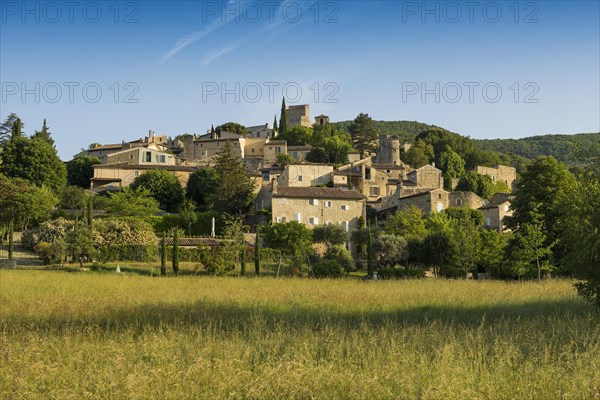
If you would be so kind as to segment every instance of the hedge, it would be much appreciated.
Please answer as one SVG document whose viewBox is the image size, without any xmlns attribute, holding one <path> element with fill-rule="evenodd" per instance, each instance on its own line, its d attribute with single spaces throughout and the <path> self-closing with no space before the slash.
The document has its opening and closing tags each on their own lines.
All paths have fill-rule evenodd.
<svg viewBox="0 0 600 400">
<path fill-rule="evenodd" d="M 150 262 L 158 260 L 158 245 L 137 245 L 133 244 L 125 245 L 119 245 L 115 244 L 113 245 L 102 246 L 98 249 L 99 253 L 98 258 L 104 262 L 124 261 L 143 262 Z"/>
<path fill-rule="evenodd" d="M 421 269 L 392 268 L 382 268 L 377 271 L 379 279 L 395 279 L 418 278 L 425 278 L 425 272 Z"/>
</svg>

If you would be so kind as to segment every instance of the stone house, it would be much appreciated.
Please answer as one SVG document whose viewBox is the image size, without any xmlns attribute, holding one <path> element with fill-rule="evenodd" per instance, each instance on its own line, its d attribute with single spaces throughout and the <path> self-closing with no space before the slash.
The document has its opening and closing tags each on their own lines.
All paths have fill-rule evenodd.
<svg viewBox="0 0 600 400">
<path fill-rule="evenodd" d="M 325 185 L 331 182 L 333 170 L 333 166 L 325 164 L 291 163 L 286 165 L 283 171 L 277 180 L 278 185 L 281 187 L 305 187 Z"/>
<path fill-rule="evenodd" d="M 322 114 L 315 117 L 315 125 L 326 125 L 330 123 L 330 117 L 326 115 Z"/>
<path fill-rule="evenodd" d="M 449 202 L 448 207 L 457 208 L 463 207 L 471 209 L 478 209 L 484 206 L 485 202 L 481 197 L 474 193 L 469 191 L 452 191 L 449 195 Z"/>
<path fill-rule="evenodd" d="M 267 122 L 266 124 L 255 126 L 246 127 L 246 137 L 253 138 L 270 138 L 274 137 L 273 133 L 274 133 L 272 128 L 269 128 L 269 124 Z"/>
<path fill-rule="evenodd" d="M 250 138 L 238 137 L 234 139 L 200 139 L 197 136 L 189 135 L 182 138 L 183 146 L 182 158 L 189 161 L 201 161 L 216 156 L 223 148 L 228 140 L 229 140 L 232 146 L 234 153 L 243 158 L 259 158 L 269 162 L 275 162 L 277 154 L 283 153 L 287 153 L 287 142 L 283 140 L 272 140 L 268 137 Z"/>
<path fill-rule="evenodd" d="M 384 216 L 400 211 L 408 207 L 413 206 L 421 210 L 424 216 L 441 211 L 448 208 L 450 203 L 450 193 L 440 188 L 421 193 L 418 193 L 406 196 L 399 197 L 399 192 L 397 192 L 390 198 L 385 207 L 378 211 L 379 213 Z"/>
<path fill-rule="evenodd" d="M 99 164 L 93 166 L 94 175 L 91 181 L 91 190 L 95 191 L 112 190 L 117 190 L 128 186 L 140 175 L 149 170 L 158 169 L 165 170 L 176 176 L 179 180 L 183 187 L 186 187 L 190 174 L 197 170 L 196 167 L 180 165 L 162 165 L 157 168 L 157 165 L 148 163 L 144 164 L 120 163 L 114 164 Z"/>
<path fill-rule="evenodd" d="M 497 165 L 493 167 L 489 167 L 479 166 L 475 167 L 475 171 L 480 174 L 490 176 L 494 183 L 501 181 L 505 182 L 510 190 L 514 190 L 515 189 L 514 185 L 516 180 L 516 169 L 513 167 L 501 165 Z"/>
<path fill-rule="evenodd" d="M 165 165 L 176 165 L 177 159 L 173 154 L 152 149 L 148 147 L 136 147 L 132 149 L 111 153 L 100 158 L 102 162 L 106 164 L 125 163 L 145 165 L 154 165 L 158 166 Z"/>
<path fill-rule="evenodd" d="M 500 232 L 507 230 L 506 226 L 508 221 L 513 215 L 513 211 L 511 207 L 512 194 L 508 193 L 497 193 L 490 199 L 489 203 L 479 208 L 479 210 L 483 213 L 485 221 L 484 226 L 489 229 L 497 230 Z"/>
<path fill-rule="evenodd" d="M 302 145 L 300 146 L 287 146 L 287 153 L 293 158 L 297 161 L 305 161 L 306 157 L 307 154 L 312 150 L 312 146 L 310 145 Z"/>
</svg>

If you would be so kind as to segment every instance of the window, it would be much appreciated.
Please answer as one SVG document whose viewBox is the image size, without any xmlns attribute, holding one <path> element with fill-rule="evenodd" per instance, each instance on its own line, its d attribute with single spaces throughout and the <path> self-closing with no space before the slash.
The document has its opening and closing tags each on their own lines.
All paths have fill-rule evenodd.
<svg viewBox="0 0 600 400">
<path fill-rule="evenodd" d="M 440 194 L 442 193 L 438 194 L 438 199 L 440 199 L 441 201 L 442 197 L 442 194 Z"/>
<path fill-rule="evenodd" d="M 380 193 L 380 188 L 378 187 L 372 187 L 371 186 L 370 191 L 371 196 L 378 196 Z"/>
<path fill-rule="evenodd" d="M 342 210 L 347 211 L 351 210 L 350 209 L 350 206 L 348 205 L 343 205 L 341 206 Z"/>
<path fill-rule="evenodd" d="M 166 161 L 166 156 L 164 155 L 159 155 L 158 158 L 158 162 L 163 163 L 167 162 Z"/>
<path fill-rule="evenodd" d="M 319 205 L 319 200 L 317 199 L 309 199 L 309 205 Z"/>
<path fill-rule="evenodd" d="M 457 206 L 461 206 L 463 204 L 462 199 L 456 199 L 456 204 Z"/>
<path fill-rule="evenodd" d="M 146 162 L 151 162 L 152 158 L 152 153 L 150 152 L 146 152 Z"/>
<path fill-rule="evenodd" d="M 298 175 L 298 182 L 302 182 L 303 180 L 303 176 L 302 175 Z"/>
<path fill-rule="evenodd" d="M 251 149 L 253 154 L 254 152 L 255 154 L 255 149 L 254 148 Z"/>
<path fill-rule="evenodd" d="M 281 153 L 281 147 L 277 146 L 275 149 L 275 153 L 277 154 Z"/>
<path fill-rule="evenodd" d="M 131 161 L 134 157 L 133 153 L 132 156 L 131 154 L 129 158 Z"/>
<path fill-rule="evenodd" d="M 340 223 L 341 225 L 344 229 L 344 230 L 348 231 L 349 229 L 349 225 L 347 221 L 343 221 Z"/>
<path fill-rule="evenodd" d="M 301 222 L 301 213 L 296 213 L 295 216 L 295 220 L 299 222 Z"/>
<path fill-rule="evenodd" d="M 139 176 L 139 171 L 138 170 L 134 170 L 134 176 L 137 177 Z"/>
<path fill-rule="evenodd" d="M 331 208 L 332 206 L 332 202 L 330 201 L 325 201 L 324 204 L 326 208 Z"/>
<path fill-rule="evenodd" d="M 365 168 L 365 179 L 370 180 L 371 178 L 371 169 L 369 168 Z"/>
<path fill-rule="evenodd" d="M 284 218 L 282 217 L 276 217 L 276 223 L 280 223 L 284 222 Z"/>
<path fill-rule="evenodd" d="M 488 216 L 485 220 L 486 227 L 487 225 L 488 227 L 491 226 L 491 221 L 489 217 Z"/>
<path fill-rule="evenodd" d="M 309 220 L 309 224 L 314 225 L 318 225 L 319 223 L 319 221 L 317 217 L 310 217 Z"/>
</svg>

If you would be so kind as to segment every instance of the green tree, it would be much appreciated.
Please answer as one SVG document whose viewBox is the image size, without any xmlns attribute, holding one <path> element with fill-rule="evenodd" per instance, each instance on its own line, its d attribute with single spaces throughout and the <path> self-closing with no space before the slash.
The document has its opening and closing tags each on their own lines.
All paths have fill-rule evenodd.
<svg viewBox="0 0 600 400">
<path fill-rule="evenodd" d="M 551 157 L 539 157 L 535 162 L 526 168 L 516 186 L 516 192 L 511 207 L 514 211 L 513 217 L 510 221 L 510 227 L 516 231 L 521 224 L 539 222 L 546 237 L 545 247 L 555 242 L 553 249 L 554 260 L 558 262 L 564 259 L 565 249 L 559 241 L 566 227 L 564 220 L 567 211 L 562 206 L 563 202 L 571 201 L 567 198 L 568 193 L 572 193 L 573 187 L 577 184 L 574 175 L 568 171 L 565 165 Z M 538 221 L 532 220 L 535 215 Z"/>
<path fill-rule="evenodd" d="M 192 236 L 191 235 L 191 226 L 197 222 L 198 218 L 196 211 L 196 207 L 192 201 L 185 199 L 182 207 L 179 213 L 179 217 L 182 225 L 188 229 L 188 235 Z"/>
<path fill-rule="evenodd" d="M 453 264 L 457 271 L 461 271 L 466 279 L 469 273 L 475 270 L 479 256 L 480 243 L 479 236 L 478 225 L 468 218 L 462 218 L 454 221 L 450 238 L 451 240 L 451 256 L 449 261 Z"/>
<path fill-rule="evenodd" d="M 497 278 L 504 278 L 507 274 L 504 268 L 505 264 L 506 264 L 504 256 L 508 242 L 507 236 L 495 230 L 486 229 L 481 231 L 479 236 L 480 244 L 477 264 L 478 266 L 478 270 L 490 273 Z"/>
<path fill-rule="evenodd" d="M 312 231 L 297 221 L 283 223 L 277 223 L 265 226 L 264 231 L 264 239 L 267 247 L 280 251 L 284 254 L 300 256 L 308 253 L 311 247 L 312 241 Z"/>
<path fill-rule="evenodd" d="M 60 197 L 60 201 L 59 205 L 62 209 L 73 210 L 78 210 L 78 211 L 83 209 L 87 199 L 86 195 L 82 188 L 75 186 L 67 186 L 61 190 Z"/>
<path fill-rule="evenodd" d="M 217 154 L 215 169 L 219 176 L 219 183 L 214 194 L 214 208 L 218 211 L 226 212 L 230 214 L 243 214 L 250 208 L 253 198 L 254 183 L 247 174 L 241 158 L 233 153 L 231 143 L 227 141 L 222 151 Z"/>
<path fill-rule="evenodd" d="M 86 189 L 90 187 L 90 181 L 94 174 L 93 166 L 101 163 L 99 158 L 88 156 L 77 156 L 66 163 L 67 180 L 69 185 L 76 186 Z"/>
<path fill-rule="evenodd" d="M 245 136 L 247 131 L 246 132 L 246 127 L 238 123 L 234 122 L 228 122 L 226 123 L 218 126 L 215 129 L 217 133 L 225 132 L 229 132 L 238 134 L 242 136 Z"/>
<path fill-rule="evenodd" d="M 291 128 L 286 128 L 286 130 L 283 134 L 281 131 L 278 136 L 278 140 L 286 140 L 288 146 L 293 146 L 306 145 L 310 144 L 313 138 L 313 128 L 304 126 L 297 125 Z"/>
<path fill-rule="evenodd" d="M 434 276 L 439 276 L 441 270 L 443 270 L 451 256 L 452 247 L 450 235 L 444 231 L 435 231 L 428 234 L 423 241 L 423 259 L 424 263 L 432 266 L 434 271 Z"/>
<path fill-rule="evenodd" d="M 20 118 L 17 118 L 14 122 L 12 126 L 11 133 L 11 139 L 15 139 L 23 137 L 22 136 L 22 123 Z"/>
<path fill-rule="evenodd" d="M 452 224 L 461 222 L 462 221 L 466 221 L 472 224 L 476 227 L 479 227 L 483 225 L 485 221 L 484 216 L 481 211 L 464 207 L 458 208 L 450 208 L 443 210 L 440 214 L 447 216 L 451 221 Z"/>
<path fill-rule="evenodd" d="M 99 197 L 103 209 L 108 213 L 123 216 L 143 216 L 156 214 L 159 210 L 158 203 L 147 191 L 143 190 L 134 191 L 129 188 L 125 188 L 121 191 L 108 193 L 108 197 Z"/>
<path fill-rule="evenodd" d="M 460 178 L 457 185 L 456 190 L 461 191 L 470 191 L 485 199 L 490 199 L 495 192 L 494 188 L 494 184 L 492 180 L 489 176 L 480 174 L 475 171 L 468 171 Z"/>
<path fill-rule="evenodd" d="M 280 153 L 276 155 L 276 161 L 280 166 L 284 166 L 295 161 L 295 160 L 290 154 L 286 153 Z"/>
<path fill-rule="evenodd" d="M 275 114 L 274 118 L 273 127 L 273 131 L 272 138 L 275 138 L 278 134 L 279 129 L 278 127 L 277 118 Z"/>
<path fill-rule="evenodd" d="M 194 201 L 199 211 L 207 211 L 211 209 L 213 205 L 214 194 L 217 190 L 219 183 L 219 176 L 215 169 L 210 167 L 205 168 L 201 168 L 191 174 L 189 178 L 186 190 L 186 197 Z"/>
<path fill-rule="evenodd" d="M 402 154 L 402 161 L 407 164 L 416 169 L 433 162 L 434 158 L 434 152 L 433 147 L 429 144 L 422 140 L 417 140 L 410 148 L 407 152 Z"/>
<path fill-rule="evenodd" d="M 13 126 L 17 119 L 19 118 L 17 114 L 11 113 L 1 125 L 0 123 L 0 146 L 5 142 L 11 138 L 12 134 Z M 24 129 L 24 124 L 21 122 L 21 129 Z"/>
<path fill-rule="evenodd" d="M 563 200 L 563 206 L 566 216 L 566 228 L 561 238 L 566 248 L 564 259 L 565 263 L 577 278 L 582 281 L 576 283 L 576 288 L 580 296 L 600 310 L 600 211 L 600 168 L 596 171 L 588 171 L 581 174 L 574 186 Z"/>
<path fill-rule="evenodd" d="M 261 232 L 260 226 L 256 226 L 256 232 L 254 248 L 254 256 L 255 272 L 255 276 L 259 276 L 260 274 L 260 266 L 261 262 L 260 257 L 261 243 L 260 230 Z"/>
<path fill-rule="evenodd" d="M 531 222 L 526 222 L 520 225 L 518 230 L 509 244 L 511 259 L 513 266 L 513 271 L 520 278 L 527 274 L 534 275 L 537 271 L 537 280 L 541 281 L 542 272 L 550 272 L 554 269 L 550 261 L 552 250 L 554 243 L 547 244 L 547 237 L 543 231 L 542 225 L 538 218 L 534 218 Z"/>
<path fill-rule="evenodd" d="M 324 141 L 323 149 L 326 156 L 326 163 L 339 165 L 344 164 L 348 162 L 348 155 L 351 150 L 351 145 L 339 137 L 335 136 L 330 138 L 325 138 Z"/>
<path fill-rule="evenodd" d="M 316 243 L 323 243 L 329 248 L 335 245 L 341 245 L 345 244 L 348 238 L 348 235 L 346 231 L 341 225 L 333 224 L 325 224 L 316 226 L 313 230 L 313 241 Z"/>
<path fill-rule="evenodd" d="M 67 251 L 70 256 L 76 261 L 79 262 L 80 267 L 83 267 L 84 261 L 90 261 L 95 256 L 96 252 L 91 228 L 87 226 L 81 226 L 76 229 L 67 233 L 66 237 Z"/>
<path fill-rule="evenodd" d="M 279 128 L 279 135 L 285 134 L 288 128 L 287 123 L 287 108 L 285 100 L 285 97 L 283 97 L 282 102 L 280 118 L 279 123 L 280 123 Z"/>
<path fill-rule="evenodd" d="M 373 252 L 379 268 L 392 268 L 401 263 L 407 256 L 407 243 L 405 239 L 394 235 L 384 234 L 380 234 L 373 242 L 372 246 L 373 248 Z"/>
<path fill-rule="evenodd" d="M 146 190 L 152 197 L 158 201 L 160 208 L 169 212 L 177 212 L 183 204 L 184 198 L 184 191 L 177 177 L 165 170 L 159 170 L 149 170 L 137 177 L 130 186 L 132 190 Z"/>
<path fill-rule="evenodd" d="M 422 217 L 422 213 L 417 207 L 412 206 L 404 209 L 390 216 L 386 221 L 385 227 L 384 229 L 386 233 L 404 237 L 407 239 L 416 237 L 421 238 L 427 234 L 427 230 L 425 226 L 425 222 Z"/>
<path fill-rule="evenodd" d="M 34 138 L 46 141 L 49 144 L 54 147 L 55 143 L 53 139 L 52 140 L 51 135 L 47 126 L 46 119 L 44 118 L 42 129 L 41 131 L 35 131 L 34 135 L 32 135 L 32 138 Z"/>
<path fill-rule="evenodd" d="M 360 113 L 349 127 L 349 131 L 351 135 L 353 147 L 359 151 L 361 159 L 365 157 L 366 153 L 375 153 L 378 147 L 378 138 L 377 133 L 373 125 L 373 120 L 368 114 Z"/>
<path fill-rule="evenodd" d="M 167 254 L 166 235 L 166 231 L 163 231 L 161 241 L 161 250 L 160 254 L 161 260 L 160 275 L 162 276 L 166 276 Z"/>
<path fill-rule="evenodd" d="M 452 180 L 461 176 L 465 173 L 465 162 L 458 153 L 454 151 L 448 146 L 446 146 L 439 156 L 439 160 L 437 166 L 442 172 L 444 179 L 444 186 L 446 190 L 452 190 Z"/>
<path fill-rule="evenodd" d="M 17 137 L 5 143 L 2 152 L 2 161 L 0 165 L 0 172 L 10 177 L 25 179 L 38 186 L 47 186 L 56 191 L 58 191 L 64 187 L 66 183 L 66 169 L 64 164 L 59 158 L 54 148 L 44 140 L 36 139 L 32 139 L 25 137 Z"/>
</svg>

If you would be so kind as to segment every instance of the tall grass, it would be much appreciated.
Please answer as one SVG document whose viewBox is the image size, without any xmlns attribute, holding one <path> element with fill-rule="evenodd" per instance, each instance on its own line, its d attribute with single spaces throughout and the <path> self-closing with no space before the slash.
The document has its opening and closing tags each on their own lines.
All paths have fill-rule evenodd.
<svg viewBox="0 0 600 400">
<path fill-rule="evenodd" d="M 589 307 L 576 298 L 570 282 L 516 283 L 424 280 L 420 281 L 384 282 L 247 279 L 194 277 L 171 279 L 84 273 L 1 271 L 0 276 L 0 397 L 4 399 L 196 399 L 229 398 L 267 399 L 312 398 L 483 399 L 600 399 L 600 320 Z"/>
</svg>

